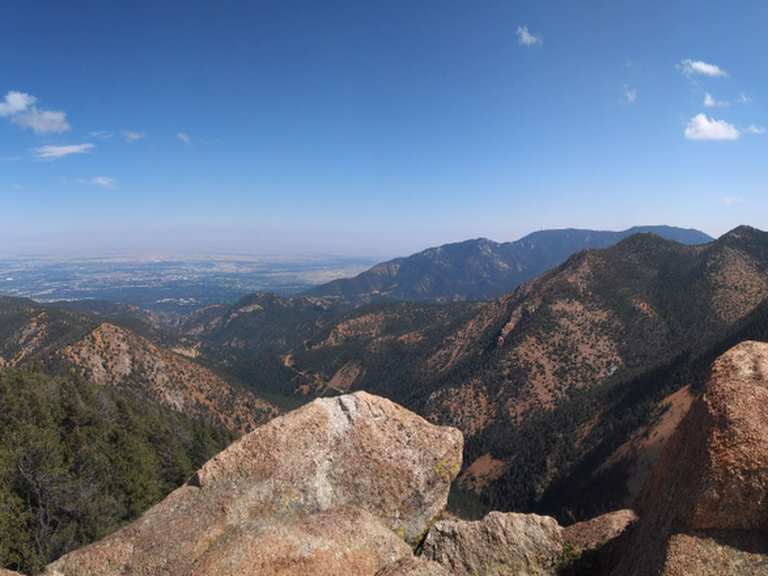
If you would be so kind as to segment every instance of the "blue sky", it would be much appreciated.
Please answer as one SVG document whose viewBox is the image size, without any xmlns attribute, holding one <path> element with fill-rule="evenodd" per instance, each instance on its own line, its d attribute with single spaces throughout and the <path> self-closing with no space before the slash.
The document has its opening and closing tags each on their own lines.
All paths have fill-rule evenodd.
<svg viewBox="0 0 768 576">
<path fill-rule="evenodd" d="M 767 3 L 761 3 L 616 1 L 573 2 L 447 1 L 103 2 L 29 1 L 5 5 L 0 23 L 0 252 L 22 254 L 172 253 L 231 250 L 288 255 L 314 253 L 384 256 L 407 253 L 435 244 L 480 236 L 509 241 L 535 229 L 572 226 L 612 229 L 659 223 L 696 227 L 717 235 L 741 223 L 767 228 L 768 68 Z"/>
</svg>

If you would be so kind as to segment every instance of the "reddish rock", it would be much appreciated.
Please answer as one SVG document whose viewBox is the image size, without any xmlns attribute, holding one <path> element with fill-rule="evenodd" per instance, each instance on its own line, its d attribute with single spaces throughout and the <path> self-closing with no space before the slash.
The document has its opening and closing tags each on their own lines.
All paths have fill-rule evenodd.
<svg viewBox="0 0 768 576">
<path fill-rule="evenodd" d="M 578 550 L 583 551 L 595 550 L 624 533 L 627 528 L 637 521 L 638 517 L 632 510 L 617 510 L 589 520 L 573 524 L 563 529 L 563 540 Z"/>
<path fill-rule="evenodd" d="M 640 521 L 623 548 L 614 576 L 701 574 L 735 575 L 768 573 L 761 570 L 754 572 L 752 568 L 765 565 L 760 547 L 753 544 L 768 527 L 768 343 L 743 342 L 723 355 L 713 365 L 711 376 L 702 396 L 696 401 L 668 444 L 643 492 L 639 506 Z"/>
</svg>

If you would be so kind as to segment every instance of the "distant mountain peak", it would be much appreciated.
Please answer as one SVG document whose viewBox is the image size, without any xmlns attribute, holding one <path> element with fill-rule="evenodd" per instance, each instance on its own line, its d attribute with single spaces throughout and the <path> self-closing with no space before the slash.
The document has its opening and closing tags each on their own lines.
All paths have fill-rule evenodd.
<svg viewBox="0 0 768 576">
<path fill-rule="evenodd" d="M 767 233 L 748 225 L 740 225 L 735 228 L 729 231 L 722 236 L 721 235 L 721 239 L 733 238 L 752 237 L 758 235 L 763 235 Z"/>
<path fill-rule="evenodd" d="M 482 237 L 430 248 L 407 257 L 379 264 L 353 278 L 337 280 L 310 290 L 306 293 L 314 296 L 333 297 L 354 302 L 365 302 L 383 298 L 418 301 L 484 300 L 497 297 L 538 275 L 561 264 L 574 254 L 583 250 L 609 247 L 634 234 L 654 234 L 661 238 L 684 244 L 701 244 L 711 242 L 712 238 L 700 231 L 666 226 L 637 226 L 624 231 L 601 231 L 570 228 L 557 230 L 542 230 L 531 233 L 516 241 L 501 243 Z"/>
</svg>

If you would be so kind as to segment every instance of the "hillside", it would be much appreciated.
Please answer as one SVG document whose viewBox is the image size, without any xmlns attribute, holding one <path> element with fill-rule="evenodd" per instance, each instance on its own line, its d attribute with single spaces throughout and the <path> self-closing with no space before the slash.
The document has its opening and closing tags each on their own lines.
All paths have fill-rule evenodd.
<svg viewBox="0 0 768 576">
<path fill-rule="evenodd" d="M 678 398 L 669 396 L 691 382 L 686 377 L 698 360 L 752 321 L 768 294 L 768 234 L 742 226 L 707 245 L 687 246 L 649 234 L 635 235 L 607 249 L 580 252 L 562 265 L 489 304 L 461 304 L 381 303 L 331 314 L 309 327 L 298 338 L 272 350 L 272 361 L 283 364 L 271 384 L 300 395 L 321 395 L 362 389 L 390 397 L 434 421 L 459 427 L 466 435 L 465 470 L 459 482 L 467 492 L 476 492 L 486 505 L 504 509 L 537 509 L 580 517 L 627 503 L 640 479 L 627 478 L 627 457 L 613 453 L 623 445 L 632 458 L 640 457 L 632 440 Z M 608 481 L 612 489 L 596 491 L 593 501 L 574 503 L 574 493 L 564 485 L 566 478 L 581 486 Z M 239 362 L 261 348 L 242 347 L 228 359 L 256 382 L 260 365 Z M 580 466 L 588 461 L 593 469 L 617 474 L 617 478 L 588 476 Z M 227 349 L 202 346 L 204 361 L 213 361 Z M 226 342 L 225 331 L 217 333 L 220 342 Z M 196 335 L 205 343 L 205 330 Z"/>
<path fill-rule="evenodd" d="M 481 300 L 497 297 L 538 275 L 562 263 L 570 256 L 582 250 L 605 248 L 637 233 L 653 233 L 661 237 L 681 243 L 693 245 L 711 242 L 712 238 L 700 231 L 663 226 L 643 226 L 618 232 L 570 229 L 541 231 L 530 234 L 514 242 L 499 243 L 483 238 L 431 248 L 405 258 L 400 258 L 379 264 L 353 278 L 336 280 L 308 291 L 306 295 L 339 298 L 350 301 L 370 301 L 382 298 L 412 301 L 429 301 Z"/>
<path fill-rule="evenodd" d="M 745 340 L 706 364 L 707 375 L 664 445 L 634 509 L 621 509 L 563 526 L 553 517 L 522 513 L 492 511 L 473 521 L 446 511 L 451 483 L 461 467 L 463 437 L 457 429 L 434 425 L 389 400 L 361 392 L 316 400 L 253 431 L 208 461 L 185 483 L 135 521 L 96 542 L 65 554 L 44 568 L 45 576 L 113 576 L 163 573 L 172 576 L 256 575 L 295 576 L 506 576 L 524 574 L 543 576 L 754 576 L 768 571 L 764 501 L 768 498 L 768 441 L 766 435 L 768 388 L 768 344 Z"/>
<path fill-rule="evenodd" d="M 233 435 L 212 426 L 115 388 L 100 386 L 76 377 L 50 377 L 39 372 L 6 368 L 0 370 L 0 546 L 0 566 L 33 573 L 62 554 L 100 538 L 132 520 L 181 484 L 210 457 L 228 445 Z"/>
<path fill-rule="evenodd" d="M 42 305 L 26 299 L 0 298 L 0 367 L 42 366 L 49 373 L 66 373 L 73 370 L 94 384 L 122 389 L 192 417 L 202 418 L 236 433 L 246 432 L 277 414 L 277 409 L 267 401 L 258 398 L 250 391 L 236 387 L 194 361 L 195 351 L 178 346 L 170 350 L 161 347 L 127 329 L 103 321 L 103 315 L 78 311 L 71 306 Z M 156 329 L 140 316 L 129 316 L 127 323 L 152 335 Z M 121 320 L 127 316 L 109 316 Z"/>
<path fill-rule="evenodd" d="M 287 298 L 265 293 L 249 295 L 232 306 L 209 307 L 194 314 L 181 325 L 178 336 L 185 347 L 196 350 L 200 361 L 261 393 L 268 392 L 279 398 L 298 394 L 302 397 L 338 393 L 358 385 L 363 374 L 356 369 L 357 361 L 347 365 L 346 358 L 364 357 L 369 371 L 379 375 L 387 375 L 387 364 L 404 371 L 411 364 L 418 350 L 427 355 L 444 335 L 467 319 L 481 305 L 469 303 L 453 303 L 449 305 L 426 303 L 380 303 L 354 307 L 323 298 L 299 297 Z M 294 365 L 293 352 L 302 355 L 302 365 Z M 375 350 L 365 348 L 372 337 L 375 341 Z M 328 343 L 334 343 L 331 349 L 339 354 L 327 355 Z"/>
</svg>

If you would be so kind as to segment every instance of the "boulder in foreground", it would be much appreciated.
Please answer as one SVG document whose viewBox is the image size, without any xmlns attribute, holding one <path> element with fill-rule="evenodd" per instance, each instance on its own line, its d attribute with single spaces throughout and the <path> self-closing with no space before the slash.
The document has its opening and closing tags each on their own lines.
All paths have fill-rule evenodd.
<svg viewBox="0 0 768 576">
<path fill-rule="evenodd" d="M 562 530 L 554 518 L 529 514 L 490 512 L 483 520 L 474 522 L 451 520 L 437 522 L 428 534 L 423 546 L 423 557 L 439 563 L 455 576 L 473 576 L 480 574 L 487 576 L 556 576 L 563 548 Z"/>
<path fill-rule="evenodd" d="M 460 431 L 435 425 L 385 399 L 362 393 L 319 400 L 256 429 L 207 463 L 189 484 L 182 486 L 132 524 L 100 541 L 63 557 L 48 567 L 48 576 L 90 576 L 145 575 L 188 576 L 286 574 L 321 574 L 370 575 L 411 553 L 405 542 L 417 543 L 446 504 L 449 488 L 461 465 L 463 441 Z"/>
</svg>

